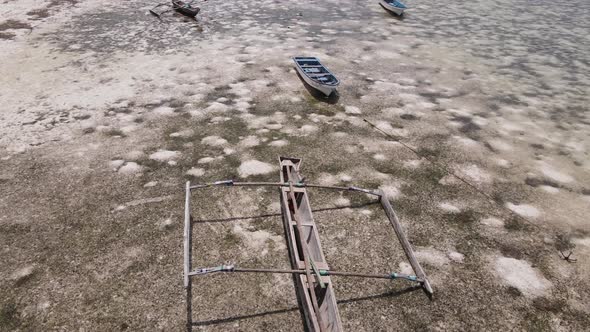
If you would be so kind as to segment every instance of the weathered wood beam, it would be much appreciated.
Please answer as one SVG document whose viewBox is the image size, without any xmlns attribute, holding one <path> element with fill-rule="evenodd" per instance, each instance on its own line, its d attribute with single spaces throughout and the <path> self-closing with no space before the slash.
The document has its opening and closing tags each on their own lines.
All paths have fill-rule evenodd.
<svg viewBox="0 0 590 332">
<path fill-rule="evenodd" d="M 289 196 L 293 207 L 294 217 L 296 223 L 299 236 L 297 237 L 299 241 L 298 245 L 302 248 L 304 264 L 305 268 L 305 273 L 312 303 L 315 315 L 318 321 L 321 332 L 323 329 L 322 319 L 320 314 L 319 307 L 314 285 L 314 278 L 311 271 L 309 250 L 306 241 L 303 239 L 304 231 L 300 215 L 298 211 L 297 201 L 295 195 L 290 171 L 287 167 L 287 172 L 289 180 Z"/>
<path fill-rule="evenodd" d="M 243 186 L 259 186 L 282 187 L 289 187 L 289 183 L 271 182 L 235 182 L 232 180 L 224 180 L 209 183 L 199 184 L 194 185 L 189 188 L 194 189 L 199 189 L 220 186 L 236 186 L 234 187 Z M 355 191 L 373 195 L 376 196 L 380 196 L 380 193 L 373 190 L 367 189 L 351 186 L 347 187 L 337 186 L 333 186 L 319 185 L 303 183 L 293 183 L 294 187 L 299 188 L 311 188 L 326 189 L 344 191 Z"/>
<path fill-rule="evenodd" d="M 235 273 L 256 273 L 301 274 L 305 274 L 306 270 L 296 269 L 280 269 L 258 268 L 248 268 L 236 267 L 232 265 L 223 265 L 217 267 L 196 269 L 188 274 L 191 276 L 197 276 L 212 273 Z M 334 276 L 355 277 L 364 278 L 387 279 L 391 280 L 398 279 L 402 279 L 414 282 L 422 283 L 424 281 L 416 276 L 399 273 L 384 273 L 380 274 L 356 272 L 337 271 L 318 269 L 314 269 L 312 273 L 321 276 Z"/>
<path fill-rule="evenodd" d="M 190 185 L 190 181 L 186 182 L 185 204 L 184 233 L 183 237 L 184 245 L 184 286 L 188 287 L 190 280 L 188 275 L 191 269 L 191 225 L 190 204 L 191 192 Z"/>
<path fill-rule="evenodd" d="M 183 238 L 184 250 L 184 285 L 186 292 L 186 303 L 187 325 L 187 331 L 192 331 L 192 281 L 191 283 L 190 273 L 192 269 L 191 265 L 192 239 L 192 226 L 190 210 L 190 202 L 191 194 L 190 181 L 187 181 L 185 191 L 185 209 L 184 232 Z"/>
<path fill-rule="evenodd" d="M 405 234 L 397 216 L 392 206 L 389 201 L 388 197 L 382 192 L 380 199 L 383 208 L 387 216 L 390 221 L 406 255 L 417 277 L 423 280 L 422 286 L 427 293 L 431 296 L 433 295 L 433 290 L 426 276 L 424 271 L 416 258 L 413 250 L 410 243 Z"/>
</svg>

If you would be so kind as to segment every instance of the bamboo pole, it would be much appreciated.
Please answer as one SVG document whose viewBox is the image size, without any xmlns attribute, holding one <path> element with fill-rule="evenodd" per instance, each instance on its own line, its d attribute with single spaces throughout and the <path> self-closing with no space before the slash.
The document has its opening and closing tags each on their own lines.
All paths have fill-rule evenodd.
<svg viewBox="0 0 590 332">
<path fill-rule="evenodd" d="M 187 331 L 192 331 L 192 283 L 190 278 L 191 264 L 191 238 L 192 236 L 191 231 L 192 223 L 191 225 L 190 204 L 191 192 L 190 185 L 190 181 L 186 181 L 185 204 L 185 214 L 183 243 L 184 245 L 184 286 L 186 291 L 187 321 Z"/>
<path fill-rule="evenodd" d="M 417 277 L 423 280 L 422 285 L 426 292 L 431 296 L 433 295 L 433 290 L 421 266 L 415 256 L 413 250 L 409 241 L 405 235 L 402 227 L 397 216 L 386 195 L 382 193 L 380 200 L 383 207 L 387 216 L 390 221 L 406 255 Z"/>
<path fill-rule="evenodd" d="M 282 187 L 289 187 L 289 183 L 271 182 L 235 182 L 232 180 L 225 180 L 202 184 L 193 185 L 189 188 L 194 189 L 200 189 L 219 186 L 259 186 Z M 372 195 L 376 196 L 380 196 L 380 194 L 373 190 L 361 188 L 353 186 L 346 187 L 338 186 L 330 186 L 310 184 L 299 183 L 295 183 L 293 187 L 302 188 L 311 188 L 326 189 L 344 191 L 352 191 L 361 192 Z"/>
<path fill-rule="evenodd" d="M 190 263 L 191 231 L 190 215 L 190 198 L 191 196 L 190 181 L 186 181 L 185 206 L 185 214 L 183 242 L 184 242 L 184 286 L 187 287 L 189 282 L 188 274 L 191 270 Z"/>
<path fill-rule="evenodd" d="M 321 270 L 311 272 L 321 276 L 332 276 L 355 277 L 362 278 L 385 279 L 404 279 L 410 281 L 421 283 L 425 281 L 415 276 L 399 273 L 379 274 L 367 273 L 351 272 L 341 271 Z M 290 274 L 305 274 L 306 270 L 282 269 L 252 268 L 244 268 L 229 266 L 225 269 L 198 269 L 189 273 L 190 276 L 204 275 L 210 273 L 223 272 L 230 273 L 234 272 L 239 273 L 267 273 Z"/>
</svg>

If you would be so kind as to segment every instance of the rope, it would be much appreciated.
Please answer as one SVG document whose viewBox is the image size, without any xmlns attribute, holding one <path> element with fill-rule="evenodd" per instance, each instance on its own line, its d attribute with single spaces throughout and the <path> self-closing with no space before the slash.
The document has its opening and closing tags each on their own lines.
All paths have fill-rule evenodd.
<svg viewBox="0 0 590 332">
<path fill-rule="evenodd" d="M 538 227 L 539 226 L 527 218 L 516 213 L 508 208 L 504 205 L 497 202 L 494 198 L 471 183 L 451 170 L 447 167 L 436 162 L 432 160 L 426 156 L 421 155 L 418 151 L 402 141 L 401 142 L 401 137 L 396 137 L 390 134 L 379 128 L 375 125 L 366 119 L 362 120 L 375 129 L 383 134 L 387 137 L 399 143 L 407 149 L 414 153 L 418 157 L 426 159 L 430 163 L 437 168 L 459 180 L 477 192 L 485 197 L 490 201 L 502 209 L 506 211 L 511 215 L 524 221 L 530 224 Z"/>
</svg>

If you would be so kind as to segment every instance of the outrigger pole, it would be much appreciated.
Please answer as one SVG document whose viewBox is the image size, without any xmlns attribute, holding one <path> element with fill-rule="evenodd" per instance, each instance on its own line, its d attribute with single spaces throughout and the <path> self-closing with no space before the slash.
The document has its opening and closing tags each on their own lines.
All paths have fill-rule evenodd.
<svg viewBox="0 0 590 332">
<path fill-rule="evenodd" d="M 190 186 L 190 189 L 199 189 L 217 186 L 257 186 L 280 187 L 289 187 L 292 185 L 296 188 L 312 188 L 327 189 L 343 191 L 354 191 L 361 192 L 372 195 L 380 197 L 382 194 L 373 190 L 365 189 L 353 186 L 346 187 L 338 186 L 332 186 L 309 184 L 301 182 L 293 183 L 285 182 L 287 183 L 275 182 L 235 182 L 232 180 L 223 180 L 214 182 Z"/>
<path fill-rule="evenodd" d="M 419 279 L 423 280 L 422 285 L 424 289 L 431 298 L 433 290 L 429 282 L 426 277 L 425 273 L 422 268 L 415 256 L 413 250 L 409 241 L 405 235 L 402 228 L 401 224 L 397 216 L 386 195 L 382 194 L 380 198 L 381 203 L 390 222 L 391 223 L 398 238 L 414 272 Z"/>
<path fill-rule="evenodd" d="M 275 274 L 273 273 L 282 274 L 302 274 L 306 272 L 303 270 L 281 269 L 253 268 L 244 268 L 236 267 L 231 264 L 229 265 L 224 265 L 208 268 L 200 268 L 189 272 L 189 276 L 198 275 L 202 275 L 221 272 L 230 273 L 234 272 L 239 273 L 241 272 L 246 273 L 268 273 Z M 349 272 L 326 270 L 319 269 L 319 276 L 334 276 L 355 277 L 381 279 L 402 279 L 414 282 L 422 283 L 425 281 L 416 276 L 400 273 L 377 274 L 367 273 Z M 315 270 L 311 273 L 315 274 Z"/>
<path fill-rule="evenodd" d="M 190 212 L 190 202 L 191 194 L 190 181 L 187 181 L 186 185 L 185 206 L 184 235 L 183 234 L 184 252 L 184 287 L 186 291 L 187 321 L 187 331 L 192 331 L 192 282 L 190 272 L 192 269 L 192 220 Z"/>
<path fill-rule="evenodd" d="M 193 185 L 186 182 L 184 240 L 184 285 L 186 292 L 187 320 L 187 330 L 192 332 L 192 277 L 218 272 L 231 273 L 283 273 L 296 275 L 297 292 L 303 311 L 307 328 L 311 331 L 342 331 L 340 319 L 330 276 L 337 276 L 384 279 L 401 279 L 420 284 L 429 297 L 432 298 L 433 290 L 421 266 L 416 258 L 410 243 L 388 198 L 382 190 L 372 190 L 355 187 L 330 186 L 307 184 L 299 173 L 301 159 L 280 157 L 281 171 L 281 182 L 236 182 L 229 180 Z M 275 187 L 280 188 L 283 219 L 293 269 L 242 268 L 231 265 L 223 265 L 211 268 L 192 269 L 192 226 L 193 222 L 190 212 L 190 201 L 192 190 L 219 186 L 238 187 L 258 186 Z M 318 233 L 312 215 L 306 188 L 313 188 L 364 193 L 378 197 L 381 204 L 410 263 L 415 275 L 396 273 L 379 274 L 356 272 L 330 271 L 322 251 Z"/>
</svg>

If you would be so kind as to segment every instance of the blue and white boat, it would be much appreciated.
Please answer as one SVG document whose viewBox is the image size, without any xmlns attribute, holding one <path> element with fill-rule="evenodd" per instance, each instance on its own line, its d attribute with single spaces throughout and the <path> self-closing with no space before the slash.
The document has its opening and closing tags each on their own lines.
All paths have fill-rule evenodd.
<svg viewBox="0 0 590 332">
<path fill-rule="evenodd" d="M 397 0 L 380 0 L 380 2 L 381 6 L 385 8 L 387 10 L 395 14 L 400 16 L 404 14 L 404 12 L 407 8 L 403 3 Z"/>
<path fill-rule="evenodd" d="M 340 83 L 338 79 L 324 66 L 320 63 L 319 59 L 312 57 L 294 57 L 293 59 L 295 63 L 295 68 L 302 78 L 312 87 L 329 97 L 336 90 Z"/>
</svg>

